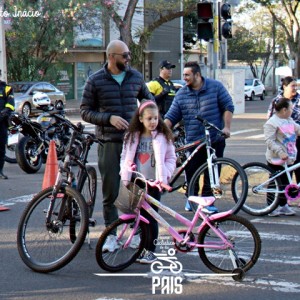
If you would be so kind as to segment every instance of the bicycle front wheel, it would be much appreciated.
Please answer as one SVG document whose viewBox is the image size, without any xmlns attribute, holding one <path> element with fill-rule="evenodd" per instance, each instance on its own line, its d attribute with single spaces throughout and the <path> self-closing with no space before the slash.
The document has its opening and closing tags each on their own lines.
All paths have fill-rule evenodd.
<svg viewBox="0 0 300 300">
<path fill-rule="evenodd" d="M 36 195 L 25 209 L 22 215 L 18 226 L 17 237 L 17 242 L 19 254 L 25 264 L 34 271 L 45 273 L 55 271 L 63 267 L 73 259 L 79 251 L 84 242 L 88 227 L 88 214 L 86 204 L 80 193 L 68 186 L 60 188 L 59 192 L 52 211 L 49 222 L 47 222 L 46 217 L 49 207 L 50 200 L 52 196 L 53 186 L 43 190 Z M 75 233 L 76 238 L 72 238 Z"/>
<path fill-rule="evenodd" d="M 273 169 L 266 164 L 257 162 L 253 162 L 244 165 L 243 167 L 246 173 L 248 180 L 248 196 L 242 208 L 246 213 L 256 216 L 262 216 L 266 215 L 270 213 L 276 209 L 279 203 L 280 197 L 280 190 L 283 188 L 279 177 L 271 179 L 273 174 L 275 173 Z"/>
<path fill-rule="evenodd" d="M 214 187 L 212 187 L 210 181 L 208 167 L 207 163 L 200 167 L 193 176 L 188 186 L 188 196 L 213 196 L 217 199 L 214 204 L 220 212 L 231 210 L 233 214 L 238 212 L 246 200 L 248 189 L 248 184 L 245 172 L 238 162 L 228 158 L 218 158 L 213 160 L 212 165 L 212 171 L 214 175 L 214 183 L 219 183 Z M 195 202 L 190 202 L 192 209 L 196 212 L 198 206 Z"/>
<path fill-rule="evenodd" d="M 118 219 L 104 230 L 98 241 L 96 248 L 96 259 L 100 267 L 105 270 L 111 272 L 115 272 L 120 271 L 124 269 L 134 263 L 144 249 L 146 243 L 147 233 L 147 225 L 141 221 L 138 228 L 129 244 L 127 243 L 128 239 L 132 233 L 135 222 L 135 219 L 128 220 L 124 220 Z M 112 236 L 116 236 L 116 246 L 108 250 L 103 247 L 107 241 Z"/>
<path fill-rule="evenodd" d="M 198 237 L 198 244 L 204 244 L 206 247 L 198 249 L 199 255 L 204 264 L 211 270 L 216 273 L 232 273 L 234 269 L 241 268 L 245 272 L 254 266 L 260 256 L 261 248 L 261 241 L 259 233 L 253 225 L 246 219 L 236 215 L 232 215 L 213 222 L 213 226 L 233 244 L 233 248 L 215 249 L 209 247 L 209 245 L 215 246 L 217 245 L 221 246 L 223 243 L 219 236 L 214 232 L 212 228 L 206 225 L 200 233 Z"/>
<path fill-rule="evenodd" d="M 82 174 L 78 180 L 78 183 L 77 188 L 84 198 L 88 206 L 88 210 L 89 218 L 92 218 L 93 213 L 94 209 L 97 191 L 97 173 L 95 168 L 91 166 L 86 166 L 86 170 L 82 170 Z"/>
</svg>

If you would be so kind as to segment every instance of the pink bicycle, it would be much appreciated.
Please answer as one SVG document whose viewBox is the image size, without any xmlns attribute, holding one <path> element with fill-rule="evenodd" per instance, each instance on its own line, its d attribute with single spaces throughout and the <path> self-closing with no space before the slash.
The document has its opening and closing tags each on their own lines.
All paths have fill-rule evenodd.
<svg viewBox="0 0 300 300">
<path fill-rule="evenodd" d="M 172 236 L 176 250 L 183 252 L 189 252 L 198 247 L 199 257 L 207 267 L 214 272 L 219 273 L 232 273 L 235 280 L 242 280 L 246 271 L 253 267 L 259 257 L 261 249 L 261 241 L 259 233 L 251 222 L 241 216 L 233 215 L 231 211 L 221 212 L 208 216 L 200 210 L 205 206 L 210 205 L 215 201 L 214 197 L 189 196 L 189 201 L 196 203 L 198 207 L 191 221 L 169 207 L 168 207 L 147 194 L 147 185 L 155 186 L 169 190 L 171 187 L 159 183 L 155 183 L 147 180 L 140 173 L 135 172 L 138 177 L 132 182 L 128 182 L 123 185 L 115 204 L 124 214 L 120 216 L 118 220 L 105 229 L 99 239 L 96 248 L 96 258 L 100 267 L 106 271 L 115 272 L 122 270 L 134 263 L 144 248 L 147 238 L 151 235 L 146 224 L 150 222 L 140 214 L 140 208 L 144 209 L 157 220 L 160 225 Z M 185 228 L 178 230 L 173 227 L 158 213 L 149 204 L 157 206 L 162 211 L 166 213 L 181 223 Z M 118 247 L 112 251 L 103 251 L 103 247 L 109 235 L 117 235 Z M 145 188 L 141 187 L 140 181 L 136 182 L 142 178 Z M 196 224 L 201 219 L 201 223 L 198 227 Z"/>
</svg>

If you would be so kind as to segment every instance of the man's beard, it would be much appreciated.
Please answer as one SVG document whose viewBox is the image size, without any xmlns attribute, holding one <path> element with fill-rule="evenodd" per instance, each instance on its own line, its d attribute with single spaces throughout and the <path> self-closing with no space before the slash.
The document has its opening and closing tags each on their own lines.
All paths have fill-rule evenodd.
<svg viewBox="0 0 300 300">
<path fill-rule="evenodd" d="M 119 62 L 117 62 L 116 65 L 119 70 L 122 71 L 122 72 L 126 70 L 126 65 Z"/>
</svg>

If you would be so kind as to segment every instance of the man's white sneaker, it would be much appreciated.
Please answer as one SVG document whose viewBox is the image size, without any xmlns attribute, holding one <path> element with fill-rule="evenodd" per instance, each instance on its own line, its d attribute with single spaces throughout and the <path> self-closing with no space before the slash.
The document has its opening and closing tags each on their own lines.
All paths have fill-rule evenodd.
<svg viewBox="0 0 300 300">
<path fill-rule="evenodd" d="M 286 205 L 285 205 L 282 207 L 280 207 L 279 211 L 281 215 L 283 215 L 290 216 L 295 215 L 295 211 L 291 209 L 288 205 L 287 203 Z"/>
<path fill-rule="evenodd" d="M 117 242 L 117 239 L 115 235 L 109 235 L 106 240 L 104 245 L 103 246 L 102 250 L 103 252 L 107 251 L 110 252 L 114 252 L 117 248 L 118 250 L 119 246 Z"/>
</svg>

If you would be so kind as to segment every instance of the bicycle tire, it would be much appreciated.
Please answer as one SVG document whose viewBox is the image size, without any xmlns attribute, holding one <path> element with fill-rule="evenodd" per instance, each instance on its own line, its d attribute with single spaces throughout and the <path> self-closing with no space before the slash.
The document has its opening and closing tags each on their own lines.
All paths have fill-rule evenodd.
<svg viewBox="0 0 300 300">
<path fill-rule="evenodd" d="M 242 210 L 251 215 L 258 216 L 263 216 L 268 214 L 275 210 L 278 207 L 280 199 L 278 191 L 282 188 L 282 184 L 280 178 L 278 177 L 274 179 L 267 184 L 261 187 L 264 188 L 268 188 L 269 191 L 274 188 L 274 192 L 259 192 L 255 191 L 255 187 L 263 183 L 271 177 L 275 173 L 273 169 L 267 165 L 263 163 L 255 162 L 251 162 L 253 163 L 248 163 L 243 166 L 247 176 L 248 180 L 248 195 L 246 200 L 243 206 L 242 205 Z"/>
<path fill-rule="evenodd" d="M 93 212 L 94 210 L 97 191 L 97 174 L 96 169 L 92 166 L 87 166 L 85 172 L 85 170 L 80 174 L 82 174 L 78 180 L 77 188 L 84 198 L 87 204 L 88 208 L 88 212 L 89 218 L 92 218 Z"/>
<path fill-rule="evenodd" d="M 19 255 L 25 264 L 34 271 L 42 273 L 46 273 L 55 271 L 63 267 L 67 264 L 76 256 L 85 240 L 86 233 L 88 229 L 88 214 L 86 204 L 81 194 L 70 186 L 60 187 L 59 193 L 60 197 L 56 199 L 56 201 L 50 224 L 47 226 L 45 222 L 51 196 L 52 196 L 53 186 L 39 192 L 31 201 L 25 209 L 19 221 L 17 235 L 17 243 Z M 75 242 L 73 241 L 69 231 L 71 226 L 76 226 L 77 229 Z M 63 208 L 63 218 L 60 220 L 57 219 L 59 211 L 62 211 Z M 62 209 L 62 199 L 66 200 L 66 204 Z"/>
<path fill-rule="evenodd" d="M 217 166 L 220 174 L 220 188 L 217 192 L 219 193 L 214 195 L 209 183 L 204 185 L 204 180 L 208 175 L 208 164 L 206 163 L 198 168 L 198 169 L 193 176 L 188 186 L 188 196 L 215 196 L 216 200 L 214 204 L 217 208 L 219 212 L 222 212 L 230 210 L 234 214 L 238 213 L 246 199 L 248 191 L 248 184 L 246 175 L 244 170 L 238 162 L 228 158 L 217 158 L 212 161 L 213 166 Z M 193 210 L 196 211 L 198 206 L 195 202 L 189 202 Z"/>
<path fill-rule="evenodd" d="M 234 246 L 234 255 L 228 252 L 231 250 L 225 247 L 222 249 L 215 249 L 203 247 L 197 249 L 203 263 L 211 270 L 216 273 L 232 273 L 235 269 L 239 268 L 246 272 L 254 266 L 260 256 L 261 248 L 261 241 L 259 233 L 252 223 L 243 217 L 235 215 L 231 215 L 212 222 L 213 226 L 222 230 L 223 233 Z M 199 233 L 198 240 L 198 244 L 205 244 L 212 243 L 220 245 L 221 240 L 220 239 L 209 225 L 205 225 L 204 229 Z M 232 256 L 236 256 L 234 263 L 232 261 Z"/>
<path fill-rule="evenodd" d="M 140 238 L 139 245 L 134 248 L 129 246 L 125 248 L 123 246 L 133 229 L 133 225 L 135 221 L 135 219 L 126 220 L 118 219 L 104 230 L 98 241 L 96 248 L 96 259 L 99 266 L 103 269 L 110 272 L 117 272 L 122 270 L 134 263 L 144 249 L 147 239 L 147 226 L 144 222 L 140 222 L 138 230 Z M 117 240 L 120 247 L 113 252 L 105 251 L 101 251 L 109 235 L 117 235 Z"/>
</svg>

